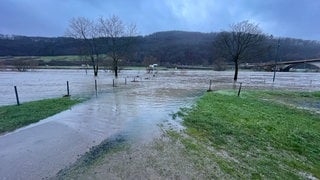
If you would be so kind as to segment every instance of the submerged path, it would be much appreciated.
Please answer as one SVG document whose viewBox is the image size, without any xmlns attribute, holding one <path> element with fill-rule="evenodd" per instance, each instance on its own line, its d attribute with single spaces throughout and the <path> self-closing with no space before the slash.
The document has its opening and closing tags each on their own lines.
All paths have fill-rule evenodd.
<svg viewBox="0 0 320 180">
<path fill-rule="evenodd" d="M 121 134 L 141 142 L 149 141 L 159 133 L 157 125 L 166 120 L 171 118 L 170 113 L 176 112 L 178 108 L 192 102 L 192 99 L 198 96 L 199 90 L 183 90 L 176 86 L 166 87 L 165 84 L 150 80 L 151 81 L 140 82 L 130 85 L 107 90 L 103 93 L 82 104 L 74 106 L 69 110 L 48 118 L 37 123 L 7 134 L 0 136 L 0 171 L 1 179 L 35 179 L 48 178 L 53 176 L 60 170 L 73 163 L 93 146 L 100 144 L 103 140 L 115 135 Z"/>
<path fill-rule="evenodd" d="M 74 107 L 70 110 L 66 111 L 35 124 L 0 137 L 0 173 L 2 179 L 39 179 L 49 177 L 53 175 L 67 165 L 75 161 L 80 155 L 89 150 L 90 147 L 98 144 L 103 140 L 120 129 L 122 124 L 109 118 L 103 118 L 106 116 L 112 117 L 116 112 L 111 105 L 102 107 L 98 105 L 100 100 L 94 99 L 82 104 Z"/>
</svg>

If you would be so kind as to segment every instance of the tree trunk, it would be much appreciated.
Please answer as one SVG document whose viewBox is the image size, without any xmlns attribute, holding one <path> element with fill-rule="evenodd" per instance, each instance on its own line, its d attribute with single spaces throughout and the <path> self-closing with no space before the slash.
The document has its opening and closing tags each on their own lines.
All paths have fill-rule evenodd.
<svg viewBox="0 0 320 180">
<path fill-rule="evenodd" d="M 238 76 L 238 67 L 239 69 L 238 64 L 238 60 L 234 60 L 235 64 L 235 71 L 234 78 L 234 82 L 237 82 Z"/>
<path fill-rule="evenodd" d="M 118 78 L 118 61 L 114 59 L 114 68 L 115 78 Z"/>
<path fill-rule="evenodd" d="M 93 64 L 93 68 L 94 76 L 98 76 L 98 64 L 96 63 L 93 55 L 90 55 L 92 64 Z"/>
<path fill-rule="evenodd" d="M 115 73 L 115 78 L 118 78 L 118 69 L 117 65 L 114 69 Z"/>
<path fill-rule="evenodd" d="M 94 76 L 98 76 L 98 65 L 93 65 L 94 72 Z"/>
<path fill-rule="evenodd" d="M 98 76 L 98 71 L 95 69 L 97 69 L 96 65 L 92 65 L 93 71 L 94 76 Z"/>
</svg>

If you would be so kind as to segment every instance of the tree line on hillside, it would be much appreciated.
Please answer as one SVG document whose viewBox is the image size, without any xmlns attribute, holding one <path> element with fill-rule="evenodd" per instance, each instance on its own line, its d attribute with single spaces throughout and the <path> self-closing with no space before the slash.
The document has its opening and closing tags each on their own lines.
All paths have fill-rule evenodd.
<svg viewBox="0 0 320 180">
<path fill-rule="evenodd" d="M 129 55 L 121 63 L 128 65 L 147 65 L 150 63 L 156 63 L 165 66 L 190 65 L 199 65 L 208 66 L 213 64 L 217 66 L 225 64 L 234 63 L 233 59 L 227 56 L 221 57 L 218 52 L 220 48 L 214 48 L 218 38 L 223 34 L 232 34 L 231 31 L 216 33 L 185 32 L 181 31 L 168 31 L 166 32 L 158 32 L 145 36 L 135 36 L 130 40 L 133 42 L 131 47 L 126 49 Z M 0 56 L 46 56 L 69 55 L 79 55 L 83 49 L 83 39 L 71 37 L 58 37 L 54 38 L 17 36 L 0 35 Z M 257 52 L 264 52 L 257 56 L 252 56 L 249 58 L 244 58 L 241 62 L 262 62 L 273 61 L 276 57 L 276 52 L 278 41 L 280 41 L 279 54 L 279 59 L 283 61 L 286 60 L 296 60 L 301 59 L 316 58 L 320 57 L 320 43 L 316 41 L 305 40 L 289 38 L 276 38 L 268 35 L 262 34 L 265 38 L 264 43 L 269 48 L 268 51 L 262 50 Z M 110 54 L 113 48 L 112 43 L 112 38 L 108 36 L 95 38 L 96 50 L 98 54 Z M 126 42 L 128 37 L 116 37 L 120 41 Z M 88 61 L 89 65 L 92 62 Z"/>
<path fill-rule="evenodd" d="M 144 58 L 150 56 L 157 57 L 158 62 L 165 64 L 205 65 L 213 63 L 214 52 L 213 51 L 213 43 L 215 38 L 218 33 L 183 32 L 183 31 L 169 31 L 165 32 L 159 32 L 151 34 L 152 35 L 134 37 L 134 56 L 129 59 L 129 63 L 133 65 L 142 65 Z M 31 37 L 14 35 L 10 36 L 6 35 L 0 35 L 0 56 L 47 56 L 70 55 L 78 55 L 81 44 L 81 41 L 70 37 L 54 37 L 50 38 L 46 37 Z M 279 56 L 281 60 L 290 60 L 312 58 L 316 58 L 320 57 L 320 43 L 316 41 L 289 38 L 280 38 L 280 43 Z M 274 60 L 275 54 L 275 50 L 269 56 L 250 60 L 252 62 L 262 62 Z M 268 43 L 273 45 L 273 48 L 276 49 L 278 38 L 274 38 Z"/>
</svg>

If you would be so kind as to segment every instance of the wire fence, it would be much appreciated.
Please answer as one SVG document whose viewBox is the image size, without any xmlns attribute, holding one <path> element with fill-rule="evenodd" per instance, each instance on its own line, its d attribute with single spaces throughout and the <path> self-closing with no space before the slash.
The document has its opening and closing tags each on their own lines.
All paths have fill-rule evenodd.
<svg viewBox="0 0 320 180">
<path fill-rule="evenodd" d="M 278 73 L 274 83 L 272 78 L 273 74 L 268 72 L 240 72 L 237 83 L 233 83 L 233 71 L 222 72 L 212 71 L 195 71 L 177 70 L 159 71 L 158 74 L 149 74 L 144 71 L 133 70 L 129 71 L 123 71 L 119 78 L 115 79 L 112 73 L 100 73 L 98 77 L 94 77 L 90 72 L 87 75 L 84 71 L 78 70 L 43 70 L 34 72 L 0 72 L 0 105 L 6 105 L 19 104 L 24 102 L 52 98 L 67 96 L 78 97 L 88 97 L 97 96 L 101 93 L 106 93 L 114 91 L 114 89 L 121 89 L 137 87 L 147 88 L 150 86 L 161 89 L 169 88 L 182 89 L 188 89 L 209 90 L 239 88 L 241 82 L 243 89 L 249 88 L 256 89 L 286 89 L 293 90 L 316 91 L 320 91 L 320 73 Z"/>
<path fill-rule="evenodd" d="M 44 71 L 30 72 L 0 72 L 0 105 L 9 105 L 21 103 L 30 101 L 67 96 L 78 97 L 90 97 L 105 92 L 110 92 L 115 87 L 121 88 L 127 85 L 130 85 L 131 81 L 140 81 L 136 74 L 130 73 L 123 74 L 119 78 L 115 79 L 112 73 L 102 73 L 97 77 L 95 77 L 91 74 L 86 74 L 82 71 L 78 70 L 42 70 Z"/>
</svg>

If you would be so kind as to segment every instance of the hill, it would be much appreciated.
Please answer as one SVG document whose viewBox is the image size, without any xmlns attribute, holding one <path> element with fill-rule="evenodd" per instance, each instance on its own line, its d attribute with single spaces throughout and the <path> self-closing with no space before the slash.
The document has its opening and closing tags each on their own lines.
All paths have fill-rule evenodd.
<svg viewBox="0 0 320 180">
<path fill-rule="evenodd" d="M 145 36 L 136 36 L 134 42 L 132 52 L 132 56 L 127 60 L 127 64 L 132 65 L 142 65 L 151 60 L 157 63 L 164 65 L 210 65 L 216 60 L 214 56 L 213 45 L 214 40 L 217 33 L 183 32 L 185 31 L 167 31 L 163 32 L 158 32 Z M 71 38 L 63 37 L 50 38 L 46 37 L 9 36 L 5 35 L 0 35 L 0 56 L 55 56 L 78 55 L 81 44 L 79 40 Z M 290 60 L 310 58 L 316 58 L 320 57 L 320 43 L 317 41 L 313 41 L 289 38 L 280 38 L 280 43 L 279 56 L 281 60 Z M 274 59 L 278 40 L 274 38 L 268 42 L 272 46 L 270 51 L 266 56 L 253 60 L 256 62 L 262 62 L 269 61 Z M 108 47 L 104 47 L 100 42 L 98 45 L 102 54 L 106 54 Z"/>
</svg>

